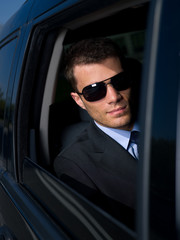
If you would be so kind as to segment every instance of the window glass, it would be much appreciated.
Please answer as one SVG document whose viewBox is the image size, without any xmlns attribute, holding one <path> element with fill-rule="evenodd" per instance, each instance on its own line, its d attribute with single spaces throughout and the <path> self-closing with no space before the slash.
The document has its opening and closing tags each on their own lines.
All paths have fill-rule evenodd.
<svg viewBox="0 0 180 240">
<path fill-rule="evenodd" d="M 155 235 L 162 239 L 175 239 L 175 167 L 176 152 L 177 126 L 178 93 L 179 83 L 179 67 L 178 62 L 179 60 L 177 54 L 179 50 L 179 32 L 176 31 L 176 24 L 180 22 L 174 16 L 179 16 L 176 5 L 169 6 L 166 2 L 162 8 L 162 16 L 160 29 L 158 33 L 159 34 L 157 52 L 155 79 L 153 104 L 152 119 L 152 133 L 151 144 L 150 167 L 150 226 L 151 234 L 150 239 L 154 239 Z M 168 21 L 168 16 L 174 15 L 171 20 L 172 21 Z M 172 36 L 170 41 L 167 36 Z"/>
<path fill-rule="evenodd" d="M 159 72 L 157 77 L 157 81 L 155 87 L 155 94 L 153 111 L 152 134 L 151 146 L 150 165 L 150 182 L 150 219 L 151 239 L 154 239 L 154 235 L 163 236 L 163 239 L 169 239 L 173 238 L 174 229 L 175 223 L 175 167 L 176 145 L 177 107 L 177 95 L 178 85 L 175 80 L 176 78 L 175 73 L 168 77 L 174 79 L 173 84 L 169 82 L 169 78 L 163 74 L 170 74 L 161 69 L 162 66 L 158 66 Z M 168 90 L 168 98 L 166 94 Z"/>
<path fill-rule="evenodd" d="M 10 76 L 11 66 L 13 59 L 15 49 L 16 45 L 16 39 L 13 40 L 4 46 L 0 49 L 0 67 L 1 65 L 0 72 L 0 155 L 2 158 L 2 138 L 3 134 L 4 118 L 5 107 L 6 101 L 6 97 L 9 79 Z"/>
</svg>

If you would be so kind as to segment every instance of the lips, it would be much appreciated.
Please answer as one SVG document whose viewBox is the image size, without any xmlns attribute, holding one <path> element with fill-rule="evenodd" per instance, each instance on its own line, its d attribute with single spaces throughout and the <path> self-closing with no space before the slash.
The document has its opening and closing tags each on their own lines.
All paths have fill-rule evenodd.
<svg viewBox="0 0 180 240">
<path fill-rule="evenodd" d="M 119 114 L 125 113 L 123 112 L 125 111 L 127 106 L 121 106 L 123 107 L 119 107 L 108 112 L 108 114 L 114 115 Z"/>
</svg>

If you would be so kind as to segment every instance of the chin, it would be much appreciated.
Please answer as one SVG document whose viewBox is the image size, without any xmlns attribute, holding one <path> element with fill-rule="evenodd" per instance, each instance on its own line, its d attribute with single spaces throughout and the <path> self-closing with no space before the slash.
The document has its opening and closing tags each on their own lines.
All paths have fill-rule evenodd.
<svg viewBox="0 0 180 240">
<path fill-rule="evenodd" d="M 113 124 L 113 128 L 121 129 L 124 130 L 128 130 L 128 131 L 132 129 L 132 126 L 131 121 L 120 121 L 118 122 Z"/>
</svg>

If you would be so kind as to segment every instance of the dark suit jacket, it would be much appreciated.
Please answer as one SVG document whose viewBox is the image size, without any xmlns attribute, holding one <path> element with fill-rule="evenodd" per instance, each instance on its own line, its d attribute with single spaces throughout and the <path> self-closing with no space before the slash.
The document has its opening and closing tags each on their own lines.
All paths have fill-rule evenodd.
<svg viewBox="0 0 180 240">
<path fill-rule="evenodd" d="M 92 122 L 91 122 L 87 128 L 81 134 L 74 143 L 60 153 L 55 160 L 54 169 L 58 177 L 74 189 L 121 221 L 133 228 L 134 224 L 134 216 L 136 201 L 136 167 L 137 161 L 122 147 L 110 137 L 103 132 Z"/>
</svg>

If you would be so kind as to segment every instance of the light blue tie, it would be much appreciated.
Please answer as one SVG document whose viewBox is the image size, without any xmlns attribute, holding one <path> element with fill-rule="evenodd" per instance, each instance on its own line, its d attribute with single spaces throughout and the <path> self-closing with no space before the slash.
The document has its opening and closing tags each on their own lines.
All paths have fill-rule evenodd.
<svg viewBox="0 0 180 240">
<path fill-rule="evenodd" d="M 139 143 L 139 132 L 137 131 L 132 131 L 131 134 L 129 142 L 129 145 L 128 150 L 133 157 L 137 159 L 139 159 L 138 145 Z"/>
</svg>

